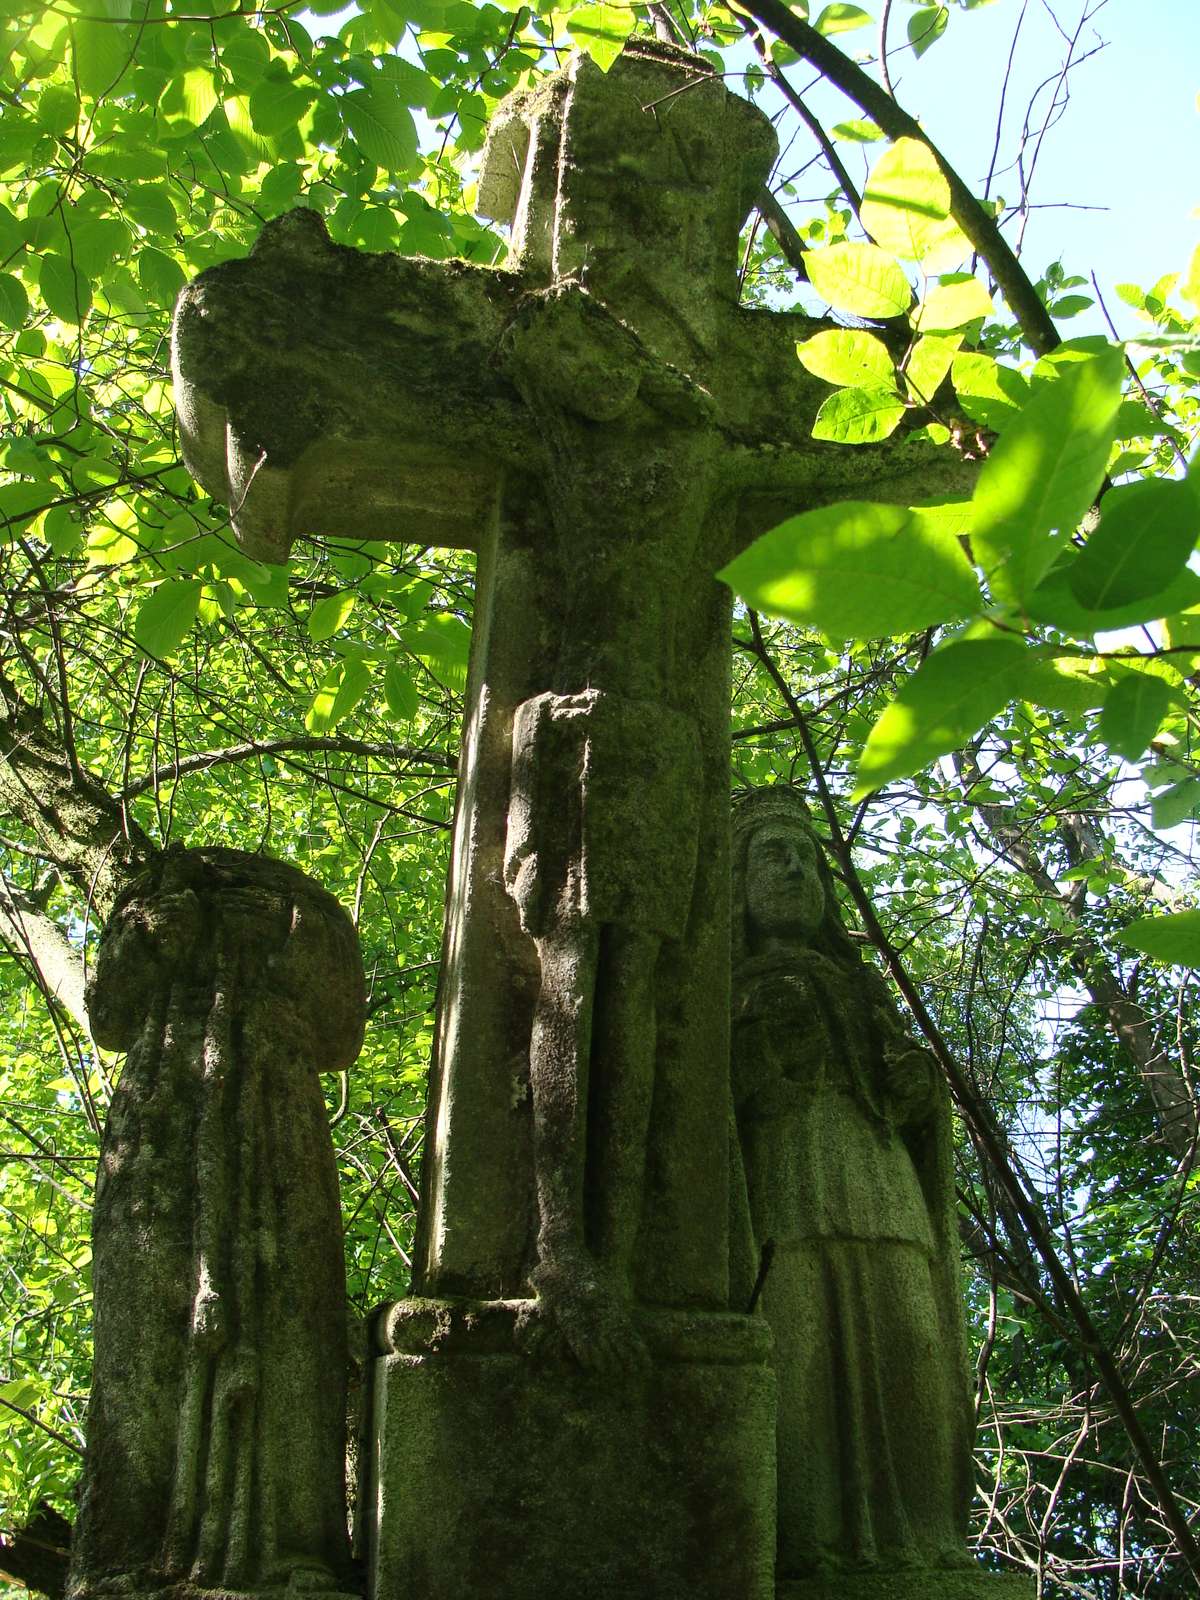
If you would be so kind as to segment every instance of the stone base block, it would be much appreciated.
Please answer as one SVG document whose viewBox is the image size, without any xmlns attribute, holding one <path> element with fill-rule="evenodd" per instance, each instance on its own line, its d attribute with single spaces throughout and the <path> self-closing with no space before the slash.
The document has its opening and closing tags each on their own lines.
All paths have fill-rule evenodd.
<svg viewBox="0 0 1200 1600">
<path fill-rule="evenodd" d="M 777 1600 L 1034 1600 L 1036 1585 L 1034 1579 L 1018 1573 L 997 1573 L 977 1567 L 964 1567 L 960 1569 L 880 1572 L 834 1575 L 802 1580 L 781 1580 L 777 1589 Z"/>
<path fill-rule="evenodd" d="M 645 1370 L 602 1376 L 521 1352 L 514 1339 L 521 1302 L 406 1301 L 388 1309 L 379 1324 L 384 1353 L 374 1365 L 369 1563 L 371 1600 L 619 1600 L 774 1600 L 774 1380 L 768 1366 L 769 1332 L 763 1321 L 735 1315 L 653 1311 L 639 1314 L 638 1327 L 653 1359 Z"/>
</svg>

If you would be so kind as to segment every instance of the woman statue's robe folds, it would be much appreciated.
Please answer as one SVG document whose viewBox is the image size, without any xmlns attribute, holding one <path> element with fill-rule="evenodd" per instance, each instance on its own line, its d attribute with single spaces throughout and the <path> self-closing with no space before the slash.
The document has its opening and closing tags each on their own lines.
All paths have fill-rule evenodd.
<svg viewBox="0 0 1200 1600">
<path fill-rule="evenodd" d="M 830 877 L 800 803 L 788 792 L 765 791 L 742 810 L 734 829 L 742 922 L 735 930 L 733 1077 L 741 1162 L 743 1261 L 762 1263 L 761 1308 L 772 1328 L 778 1389 L 779 1577 L 963 1565 L 971 1484 L 971 1434 L 956 1240 L 949 1100 L 935 1060 L 908 1037 L 882 978 L 865 964 L 840 922 Z"/>
<path fill-rule="evenodd" d="M 337 901 L 293 867 L 235 851 L 173 850 L 119 901 L 101 941 L 88 1004 L 97 1043 L 129 1051 L 102 1140 L 94 1216 L 95 1364 L 83 1490 L 72 1559 L 74 1594 L 149 1593 L 169 1585 L 240 1592 L 277 1589 L 338 1590 L 349 1586 L 344 1478 L 347 1339 L 343 1246 L 335 1160 L 318 1072 L 348 1068 L 362 1044 L 364 987 L 357 935 Z"/>
</svg>

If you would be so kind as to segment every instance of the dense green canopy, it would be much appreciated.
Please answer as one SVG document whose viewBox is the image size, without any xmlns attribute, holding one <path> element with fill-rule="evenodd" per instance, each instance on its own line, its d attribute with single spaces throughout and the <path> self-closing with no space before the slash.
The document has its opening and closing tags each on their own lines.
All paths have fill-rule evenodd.
<svg viewBox="0 0 1200 1600">
<path fill-rule="evenodd" d="M 1193 672 L 1200 654 L 1200 579 L 1190 568 L 1200 521 L 1188 476 L 1200 371 L 1200 266 L 1120 294 L 1141 317 L 1142 342 L 1058 341 L 1054 320 L 1080 311 L 1088 286 L 1057 263 L 1025 274 L 994 215 L 889 93 L 889 66 L 974 23 L 975 0 L 905 8 L 760 4 L 526 5 L 410 0 L 207 7 L 198 0 L 5 0 L 0 95 L 0 934 L 0 1333 L 0 1528 L 19 1530 L 42 1500 L 69 1514 L 89 1379 L 89 1200 L 97 1143 L 118 1062 L 90 1044 L 81 1002 L 87 959 L 115 894 L 169 840 L 261 849 L 295 861 L 341 898 L 360 924 L 370 986 L 368 1046 L 330 1103 L 341 1168 L 353 1303 L 359 1314 L 406 1287 L 472 593 L 468 559 L 421 546 L 305 540 L 288 570 L 251 561 L 180 462 L 168 375 L 170 307 L 195 272 L 248 250 L 263 222 L 299 204 L 320 210 L 335 241 L 369 250 L 502 263 L 506 240 L 471 214 L 477 159 L 494 106 L 578 46 L 608 65 L 629 30 L 656 30 L 702 52 L 778 118 L 784 155 L 745 232 L 742 292 L 750 303 L 832 310 L 845 329 L 803 343 L 796 358 L 831 385 L 815 433 L 848 451 L 905 426 L 981 462 L 972 501 L 906 511 L 862 501 L 793 518 L 727 572 L 739 596 L 733 714 L 736 785 L 793 781 L 812 798 L 859 922 L 950 1073 L 964 1111 L 959 1188 L 979 1386 L 979 1550 L 1045 1573 L 1048 1592 L 1101 1597 L 1192 1592 L 1180 1522 L 1199 1497 L 1192 972 L 1200 957 L 1190 826 L 1200 799 Z M 844 91 L 842 122 L 822 123 L 803 98 L 815 74 Z M 1066 36 L 1046 28 L 1046 74 L 1072 71 Z"/>
</svg>

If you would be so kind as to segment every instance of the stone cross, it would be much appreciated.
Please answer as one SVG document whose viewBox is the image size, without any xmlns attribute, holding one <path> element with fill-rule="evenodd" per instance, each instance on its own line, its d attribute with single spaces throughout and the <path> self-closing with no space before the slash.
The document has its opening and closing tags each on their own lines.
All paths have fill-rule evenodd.
<svg viewBox="0 0 1200 1600">
<path fill-rule="evenodd" d="M 802 316 L 738 306 L 739 230 L 777 153 L 772 125 L 697 57 L 639 38 L 605 75 L 585 56 L 503 105 L 493 124 L 479 186 L 480 209 L 513 230 L 503 268 L 365 254 L 332 245 L 315 213 L 297 211 L 267 226 L 249 258 L 210 269 L 182 294 L 173 357 L 185 457 L 201 483 L 224 502 L 249 553 L 282 562 L 297 535 L 402 540 L 478 551 L 476 599 L 413 1289 L 421 1296 L 524 1300 L 524 1337 L 608 1374 L 655 1358 L 634 1307 L 728 1313 L 729 894 L 728 821 L 731 596 L 713 574 L 751 539 L 781 517 L 855 492 L 906 503 L 959 491 L 930 447 L 902 440 L 853 452 L 811 439 L 812 416 L 829 390 L 798 364 L 794 344 L 820 325 Z"/>
</svg>

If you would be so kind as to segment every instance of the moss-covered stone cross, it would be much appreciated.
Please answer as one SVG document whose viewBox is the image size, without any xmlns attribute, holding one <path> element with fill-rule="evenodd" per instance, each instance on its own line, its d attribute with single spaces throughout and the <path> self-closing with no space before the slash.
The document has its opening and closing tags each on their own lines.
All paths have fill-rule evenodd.
<svg viewBox="0 0 1200 1600">
<path fill-rule="evenodd" d="M 297 535 L 384 538 L 478 550 L 477 596 L 447 914 L 415 1290 L 489 1298 L 539 1293 L 532 1335 L 562 1342 L 587 1367 L 640 1358 L 630 1303 L 719 1308 L 727 1305 L 728 875 L 730 595 L 713 574 L 778 517 L 854 493 L 906 501 L 938 494 L 940 468 L 928 447 L 903 441 L 855 451 L 812 440 L 812 417 L 828 391 L 794 357 L 810 319 L 738 306 L 738 233 L 777 152 L 771 123 L 693 55 L 637 39 L 606 75 L 583 56 L 498 112 L 479 185 L 480 209 L 513 230 L 504 268 L 366 254 L 331 244 L 317 214 L 299 210 L 268 225 L 249 257 L 205 272 L 181 297 L 174 334 L 178 403 L 187 460 L 202 484 L 229 504 L 239 537 L 253 555 L 282 562 Z"/>
</svg>

